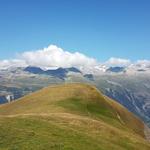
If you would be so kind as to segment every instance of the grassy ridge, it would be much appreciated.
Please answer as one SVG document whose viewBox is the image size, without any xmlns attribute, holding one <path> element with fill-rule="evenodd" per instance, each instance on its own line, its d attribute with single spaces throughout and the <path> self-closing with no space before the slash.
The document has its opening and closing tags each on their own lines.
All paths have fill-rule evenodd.
<svg viewBox="0 0 150 150">
<path fill-rule="evenodd" d="M 56 86 L 45 88 L 39 91 L 29 95 L 17 101 L 7 104 L 0 106 L 0 149 L 14 149 L 18 150 L 23 149 L 34 149 L 38 150 L 45 149 L 80 150 L 84 149 L 91 150 L 105 150 L 109 149 L 126 150 L 124 149 L 138 150 L 139 149 L 146 150 L 150 149 L 150 144 L 145 140 L 144 131 L 144 124 L 136 117 L 132 113 L 128 112 L 125 108 L 120 105 L 107 97 L 103 95 L 94 87 L 89 85 L 83 84 L 63 84 L 65 85 Z"/>
</svg>

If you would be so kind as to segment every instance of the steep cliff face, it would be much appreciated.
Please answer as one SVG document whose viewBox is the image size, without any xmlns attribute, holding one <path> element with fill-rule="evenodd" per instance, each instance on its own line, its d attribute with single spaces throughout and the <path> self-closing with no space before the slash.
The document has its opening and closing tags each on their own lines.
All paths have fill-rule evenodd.
<svg viewBox="0 0 150 150">
<path fill-rule="evenodd" d="M 150 119 L 150 77 L 145 75 L 130 76 L 124 75 L 118 75 L 112 76 L 108 75 L 106 76 L 101 76 L 96 78 L 95 83 L 98 88 L 103 91 L 103 93 L 110 97 L 114 99 L 118 102 L 124 106 L 129 110 L 137 115 L 142 118 L 145 122 L 149 123 Z"/>
<path fill-rule="evenodd" d="M 8 94 L 4 95 L 1 95 L 0 98 L 0 104 L 7 103 L 9 103 L 15 99 L 13 94 Z"/>
</svg>

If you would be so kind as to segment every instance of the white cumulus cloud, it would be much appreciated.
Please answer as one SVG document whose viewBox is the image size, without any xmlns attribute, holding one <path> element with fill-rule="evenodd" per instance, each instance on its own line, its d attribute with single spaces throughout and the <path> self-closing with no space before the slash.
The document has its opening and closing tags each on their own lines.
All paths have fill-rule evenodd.
<svg viewBox="0 0 150 150">
<path fill-rule="evenodd" d="M 10 67 L 23 67 L 27 65 L 25 61 L 20 59 L 13 59 L 9 60 L 1 60 L 0 63 L 0 69 L 6 69 Z"/>
<path fill-rule="evenodd" d="M 141 67 L 150 68 L 150 60 L 138 60 L 136 63 L 137 66 Z"/>
<path fill-rule="evenodd" d="M 5 69 L 11 67 L 20 67 L 31 66 L 35 66 L 47 69 L 49 68 L 53 68 L 64 67 L 62 68 L 71 67 L 76 67 L 80 69 L 81 71 L 89 73 L 96 72 L 105 72 L 106 69 L 111 66 L 126 66 L 127 68 L 134 69 L 138 67 L 139 68 L 150 68 L 150 60 L 140 60 L 133 62 L 132 62 L 128 59 L 119 58 L 111 57 L 110 59 L 103 63 L 103 65 L 95 59 L 87 56 L 81 53 L 77 52 L 72 53 L 56 46 L 57 45 L 50 45 L 47 47 L 42 49 L 31 51 L 27 51 L 20 54 L 18 56 L 16 59 L 5 60 L 1 60 L 0 63 L 0 69 Z"/>
<path fill-rule="evenodd" d="M 128 59 L 125 59 L 112 57 L 107 61 L 105 63 L 106 65 L 111 66 L 127 66 L 132 62 Z"/>
<path fill-rule="evenodd" d="M 88 57 L 83 54 L 78 52 L 72 53 L 64 50 L 54 45 L 51 45 L 46 48 L 40 50 L 32 51 L 28 51 L 21 54 L 20 57 L 23 60 L 29 65 L 44 67 L 72 67 L 72 66 L 80 68 L 81 67 L 86 67 L 93 66 L 97 65 L 97 61 L 93 58 Z"/>
</svg>

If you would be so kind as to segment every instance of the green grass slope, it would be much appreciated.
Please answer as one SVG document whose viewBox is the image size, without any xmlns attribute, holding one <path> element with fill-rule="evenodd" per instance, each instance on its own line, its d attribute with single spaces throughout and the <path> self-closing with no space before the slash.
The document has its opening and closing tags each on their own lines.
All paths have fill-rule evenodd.
<svg viewBox="0 0 150 150">
<path fill-rule="evenodd" d="M 29 95 L 9 104 L 5 104 L 0 106 L 0 150 L 62 150 L 109 150 L 107 149 L 116 150 L 127 150 L 125 149 L 134 150 L 150 150 L 150 144 L 145 140 L 144 129 L 144 125 L 138 118 L 128 111 L 122 106 L 109 98 L 103 95 L 94 87 L 89 85 L 83 84 L 64 84 L 58 86 L 48 87 Z"/>
</svg>

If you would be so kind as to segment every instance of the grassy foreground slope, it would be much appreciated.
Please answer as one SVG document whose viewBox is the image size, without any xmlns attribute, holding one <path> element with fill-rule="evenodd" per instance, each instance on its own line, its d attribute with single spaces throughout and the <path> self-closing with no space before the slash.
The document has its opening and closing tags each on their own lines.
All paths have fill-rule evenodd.
<svg viewBox="0 0 150 150">
<path fill-rule="evenodd" d="M 12 103 L 3 105 L 0 106 L 0 150 L 70 150 L 109 150 L 107 149 L 116 150 L 127 150 L 125 149 L 134 150 L 150 150 L 150 144 L 145 140 L 144 129 L 144 124 L 136 117 L 122 106 L 114 101 L 103 95 L 94 87 L 89 85 L 83 84 L 65 84 L 62 85 L 45 88 L 39 91 L 24 97 L 21 99 Z"/>
</svg>

